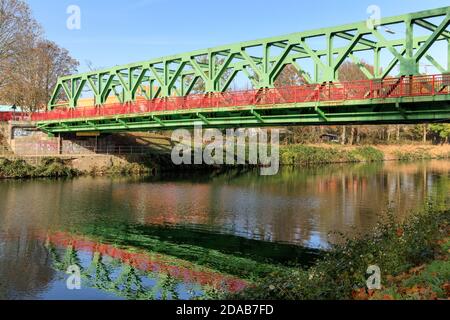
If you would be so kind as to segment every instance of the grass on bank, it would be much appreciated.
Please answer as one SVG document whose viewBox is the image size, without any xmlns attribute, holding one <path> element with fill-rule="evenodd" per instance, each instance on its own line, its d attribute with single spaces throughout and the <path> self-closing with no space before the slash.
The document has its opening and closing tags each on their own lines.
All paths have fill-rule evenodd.
<svg viewBox="0 0 450 320">
<path fill-rule="evenodd" d="M 88 172 L 92 176 L 110 176 L 114 177 L 127 176 L 138 176 L 149 175 L 154 171 L 150 168 L 142 164 L 134 163 L 127 163 L 129 164 L 118 165 L 114 165 L 107 167 L 97 168 L 99 167 L 94 167 Z"/>
<path fill-rule="evenodd" d="M 64 160 L 53 158 L 46 158 L 41 160 L 40 164 L 36 166 L 31 165 L 23 160 L 16 160 L 0 159 L 0 178 L 20 179 L 21 178 L 48 178 L 71 177 L 79 175 L 80 172 L 65 165 Z"/>
<path fill-rule="evenodd" d="M 395 154 L 396 158 L 400 161 L 411 161 L 426 160 L 439 159 L 437 160 L 449 159 L 450 157 L 450 153 L 448 154 L 434 155 L 430 154 L 427 150 L 422 149 L 418 149 L 418 150 L 408 152 L 404 151 L 399 151 L 395 152 Z"/>
<path fill-rule="evenodd" d="M 37 166 L 35 166 L 30 164 L 23 160 L 16 160 L 0 159 L 0 178 L 9 179 L 43 178 L 58 178 L 67 177 L 69 178 L 88 174 L 87 172 L 83 172 L 72 168 L 65 164 L 64 160 L 57 158 L 43 158 Z M 101 168 L 97 168 L 95 167 L 90 170 L 89 174 L 93 176 L 138 176 L 151 174 L 152 170 L 148 167 L 144 165 L 135 163 L 129 163 L 131 164 L 113 165 L 109 167 Z"/>
<path fill-rule="evenodd" d="M 282 164 L 287 165 L 301 165 L 318 164 L 362 162 L 376 162 L 384 160 L 384 154 L 379 150 L 373 147 L 367 146 L 355 148 L 354 150 L 347 150 L 336 148 L 328 148 L 300 145 L 292 145 L 290 146 L 284 146 L 280 147 L 280 159 Z"/>
<path fill-rule="evenodd" d="M 385 221 L 379 224 L 371 235 L 346 240 L 344 244 L 335 246 L 319 261 L 312 267 L 308 269 L 300 269 L 296 271 L 274 273 L 262 280 L 256 285 L 236 295 L 225 297 L 233 299 L 269 300 L 273 299 L 288 300 L 325 300 L 370 299 L 419 299 L 448 298 L 450 264 L 448 239 L 450 232 L 449 220 L 450 212 L 448 208 L 444 210 L 429 206 L 425 212 L 415 214 L 405 222 L 399 224 L 392 215 Z M 372 265 L 376 265 L 381 268 L 383 290 L 376 292 L 366 292 L 367 268 Z"/>
</svg>

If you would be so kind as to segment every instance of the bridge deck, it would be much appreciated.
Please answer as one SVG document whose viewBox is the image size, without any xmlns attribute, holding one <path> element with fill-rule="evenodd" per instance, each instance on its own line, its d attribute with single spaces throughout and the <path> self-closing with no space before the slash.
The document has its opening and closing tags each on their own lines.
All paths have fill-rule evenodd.
<svg viewBox="0 0 450 320">
<path fill-rule="evenodd" d="M 441 75 L 405 77 L 377 80 L 368 80 L 340 83 L 311 84 L 299 86 L 270 89 L 196 95 L 148 100 L 142 100 L 126 104 L 117 104 L 100 107 L 71 109 L 58 109 L 43 113 L 32 114 L 32 120 L 36 122 L 41 129 L 50 133 L 86 131 L 115 131 L 161 129 L 171 129 L 183 127 L 191 127 L 200 121 L 205 127 L 298 125 L 362 123 L 415 123 L 435 121 L 450 121 L 450 75 Z"/>
</svg>

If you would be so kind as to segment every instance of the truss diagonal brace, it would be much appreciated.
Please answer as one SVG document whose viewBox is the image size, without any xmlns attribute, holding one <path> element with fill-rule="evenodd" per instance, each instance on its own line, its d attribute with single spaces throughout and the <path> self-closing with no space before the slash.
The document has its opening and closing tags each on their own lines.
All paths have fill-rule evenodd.
<svg viewBox="0 0 450 320">
<path fill-rule="evenodd" d="M 159 118 L 155 116 L 151 116 L 152 120 L 159 124 L 160 126 L 165 127 L 165 125 L 163 121 Z"/>
<path fill-rule="evenodd" d="M 408 118 L 407 114 L 405 110 L 405 109 L 402 108 L 399 102 L 397 102 L 395 106 L 398 111 L 399 111 L 403 118 L 407 120 Z"/>
<path fill-rule="evenodd" d="M 197 113 L 196 116 L 203 121 L 206 125 L 210 125 L 210 121 L 204 116 L 200 113 Z"/>
<path fill-rule="evenodd" d="M 251 111 L 250 109 L 250 113 L 261 123 L 265 123 L 264 119 L 262 117 L 259 113 L 252 109 Z"/>
<path fill-rule="evenodd" d="M 325 114 L 319 107 L 315 107 L 315 111 L 320 117 L 321 118 L 325 121 L 328 122 L 328 119 Z"/>
<path fill-rule="evenodd" d="M 116 121 L 121 124 L 127 129 L 129 129 L 129 127 L 126 122 L 121 119 L 117 119 L 116 117 Z"/>
</svg>

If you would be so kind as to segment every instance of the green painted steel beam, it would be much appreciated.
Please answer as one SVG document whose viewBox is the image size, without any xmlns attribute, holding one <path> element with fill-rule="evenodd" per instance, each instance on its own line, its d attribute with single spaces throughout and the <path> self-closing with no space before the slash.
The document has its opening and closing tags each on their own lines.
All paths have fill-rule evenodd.
<svg viewBox="0 0 450 320">
<path fill-rule="evenodd" d="M 162 120 L 158 117 L 153 115 L 152 114 L 151 119 L 154 121 L 159 125 L 161 126 L 159 127 L 165 127 L 165 125 L 163 121 L 160 121 Z"/>
<path fill-rule="evenodd" d="M 365 21 L 334 27 L 296 33 L 275 37 L 238 43 L 184 53 L 77 75 L 67 76 L 59 78 L 48 105 L 49 110 L 62 105 L 76 108 L 82 92 L 89 89 L 94 97 L 96 106 L 104 104 L 109 96 L 116 95 L 123 102 L 136 101 L 138 94 L 148 99 L 191 94 L 194 88 L 198 94 L 200 79 L 204 85 L 199 89 L 204 93 L 226 91 L 238 73 L 242 72 L 256 89 L 273 87 L 283 68 L 288 64 L 292 64 L 299 73 L 305 76 L 304 70 L 315 70 L 314 82 L 339 82 L 339 68 L 346 59 L 355 59 L 356 52 L 373 52 L 375 57 L 375 75 L 361 68 L 368 78 L 383 78 L 389 75 L 396 65 L 400 64 L 400 75 L 405 76 L 419 74 L 419 60 L 424 56 L 435 65 L 436 58 L 431 57 L 430 48 L 439 41 L 448 41 L 448 56 L 450 56 L 450 33 L 449 29 L 450 13 L 450 6 L 419 12 L 381 19 L 381 26 L 375 29 L 370 29 Z M 388 40 L 382 27 L 397 24 L 406 30 L 405 39 Z M 394 58 L 386 67 L 381 65 L 380 50 L 386 50 L 392 54 Z M 427 36 L 415 36 L 413 25 L 428 29 L 432 34 Z M 322 45 L 313 45 L 309 40 L 313 38 L 322 40 Z M 336 46 L 337 38 L 347 41 L 346 45 Z M 429 22 L 431 18 L 443 19 L 440 23 Z M 445 71 L 450 72 L 450 63 Z"/>
<path fill-rule="evenodd" d="M 427 60 L 431 62 L 436 69 L 440 71 L 439 72 L 443 73 L 443 74 L 447 72 L 447 70 L 442 66 L 430 55 L 426 55 Z"/>
<path fill-rule="evenodd" d="M 128 125 L 127 124 L 124 120 L 120 119 L 116 119 L 117 122 L 123 125 L 124 128 L 129 129 Z"/>
<path fill-rule="evenodd" d="M 196 116 L 202 120 L 204 124 L 209 125 L 210 125 L 210 121 L 203 115 L 201 113 L 197 113 Z"/>
<path fill-rule="evenodd" d="M 450 114 L 450 110 L 426 110 L 422 111 L 407 112 L 406 115 L 397 111 L 381 112 L 370 112 L 355 114 L 340 113 L 326 114 L 328 120 L 327 125 L 346 125 L 350 124 L 354 125 L 371 124 L 413 124 L 435 122 L 449 122 Z M 277 116 L 264 116 L 264 124 L 254 117 L 240 117 L 236 119 L 231 118 L 211 120 L 209 125 L 204 125 L 204 128 L 253 127 L 279 126 L 296 125 L 323 125 L 323 118 L 316 113 L 311 113 L 307 114 L 295 115 L 288 114 Z M 172 121 L 164 127 L 148 122 L 135 122 L 128 124 L 128 128 L 117 124 L 97 124 L 100 131 L 105 133 L 131 131 L 160 130 L 172 130 L 180 128 L 193 128 L 199 121 Z M 61 128 L 55 128 L 50 132 L 60 133 L 91 132 L 92 128 L 88 126 L 76 126 L 78 127 Z"/>
<path fill-rule="evenodd" d="M 318 107 L 316 107 L 315 110 L 318 115 L 326 122 L 330 121 L 329 120 L 324 112 Z"/>
<path fill-rule="evenodd" d="M 61 133 L 90 131 L 109 132 L 155 130 L 171 130 L 179 128 L 192 128 L 198 123 L 198 119 L 202 120 L 205 128 L 246 127 L 256 127 L 290 125 L 323 125 L 325 121 L 327 125 L 358 124 L 422 123 L 435 122 L 450 122 L 450 95 L 439 95 L 437 96 L 393 98 L 364 100 L 355 101 L 351 100 L 342 102 L 338 105 L 334 102 L 300 103 L 271 106 L 254 106 L 219 108 L 211 108 L 199 110 L 189 110 L 122 115 L 117 115 L 113 117 L 100 117 L 89 119 L 73 119 L 38 122 L 36 126 L 43 127 L 47 133 Z"/>
<path fill-rule="evenodd" d="M 250 112 L 260 123 L 265 123 L 265 122 L 261 115 L 253 109 L 251 109 Z"/>
</svg>

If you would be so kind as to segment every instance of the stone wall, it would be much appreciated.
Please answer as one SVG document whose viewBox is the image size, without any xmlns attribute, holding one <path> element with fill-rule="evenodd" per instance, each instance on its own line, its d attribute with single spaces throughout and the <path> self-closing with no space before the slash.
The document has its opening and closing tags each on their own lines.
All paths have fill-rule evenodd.
<svg viewBox="0 0 450 320">
<path fill-rule="evenodd" d="M 50 137 L 46 134 L 38 130 L 34 127 L 26 123 L 15 123 L 9 127 L 9 143 L 11 148 L 17 156 L 46 156 L 69 155 L 85 155 L 96 154 L 96 150 L 101 150 L 114 149 L 115 145 L 114 139 L 110 136 L 92 137 L 61 136 L 55 137 Z"/>
</svg>

